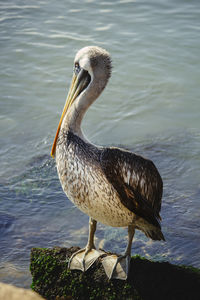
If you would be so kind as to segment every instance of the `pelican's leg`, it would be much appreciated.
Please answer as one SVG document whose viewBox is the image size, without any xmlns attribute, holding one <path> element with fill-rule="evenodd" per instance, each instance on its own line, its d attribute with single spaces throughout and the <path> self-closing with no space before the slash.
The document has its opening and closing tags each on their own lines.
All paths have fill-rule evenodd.
<svg viewBox="0 0 200 300">
<path fill-rule="evenodd" d="M 85 248 L 79 250 L 72 255 L 69 261 L 68 267 L 71 269 L 77 269 L 83 271 L 83 272 L 90 268 L 90 267 L 103 253 L 97 251 L 94 244 L 94 235 L 96 230 L 96 226 L 97 222 L 94 219 L 90 218 L 89 223 L 89 235 L 88 242 Z"/>
<path fill-rule="evenodd" d="M 111 255 L 107 256 L 101 260 L 105 271 L 109 279 L 117 279 L 126 280 L 128 276 L 130 264 L 131 254 L 131 249 L 133 237 L 135 232 L 135 228 L 133 225 L 129 225 L 128 228 L 128 242 L 126 250 L 124 255 L 123 256 Z"/>
</svg>

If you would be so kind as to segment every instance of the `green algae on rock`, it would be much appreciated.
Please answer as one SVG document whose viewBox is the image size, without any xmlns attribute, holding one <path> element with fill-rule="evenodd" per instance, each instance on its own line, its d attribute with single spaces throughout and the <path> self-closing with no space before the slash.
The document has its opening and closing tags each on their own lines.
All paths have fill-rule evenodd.
<svg viewBox="0 0 200 300">
<path fill-rule="evenodd" d="M 138 256 L 132 257 L 129 278 L 127 281 L 116 280 L 108 280 L 99 258 L 87 272 L 83 273 L 80 271 L 72 271 L 67 268 L 69 258 L 78 249 L 77 247 L 65 248 L 57 248 L 52 249 L 34 248 L 31 251 L 31 258 L 30 269 L 33 278 L 31 288 L 48 300 L 55 299 L 80 299 L 84 300 L 93 299 L 100 299 L 112 300 L 123 299 L 144 300 L 148 299 L 171 300 L 186 299 L 195 300 L 199 299 L 200 291 L 200 270 L 193 268 L 172 265 L 166 262 L 153 262 Z"/>
</svg>

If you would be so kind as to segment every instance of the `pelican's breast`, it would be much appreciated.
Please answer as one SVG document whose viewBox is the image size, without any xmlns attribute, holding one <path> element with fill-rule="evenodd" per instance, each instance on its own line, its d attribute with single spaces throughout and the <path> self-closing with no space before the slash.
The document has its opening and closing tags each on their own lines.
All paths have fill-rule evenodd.
<svg viewBox="0 0 200 300">
<path fill-rule="evenodd" d="M 116 227 L 127 226 L 133 222 L 135 215 L 122 204 L 116 191 L 112 185 L 108 181 L 100 165 L 100 161 L 101 149 L 85 142 L 77 136 L 70 132 L 64 134 L 61 132 L 57 145 L 56 154 L 56 160 L 58 173 L 61 184 L 64 191 L 70 200 L 82 211 L 94 219 L 104 224 Z"/>
</svg>

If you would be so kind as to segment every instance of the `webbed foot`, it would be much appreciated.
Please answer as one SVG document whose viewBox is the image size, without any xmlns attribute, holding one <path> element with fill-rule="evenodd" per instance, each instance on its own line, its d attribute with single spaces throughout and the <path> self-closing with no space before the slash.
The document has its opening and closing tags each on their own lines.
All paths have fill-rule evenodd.
<svg viewBox="0 0 200 300">
<path fill-rule="evenodd" d="M 93 248 L 94 249 L 91 249 L 83 248 L 74 253 L 71 257 L 68 264 L 68 268 L 72 270 L 80 270 L 84 272 L 88 270 L 93 264 L 102 254 L 102 253 Z"/>
<path fill-rule="evenodd" d="M 102 258 L 102 262 L 105 272 L 109 279 L 118 279 L 125 280 L 128 278 L 128 274 L 130 265 L 130 255 L 119 256 L 112 254 L 114 255 L 109 255 L 105 257 Z"/>
</svg>

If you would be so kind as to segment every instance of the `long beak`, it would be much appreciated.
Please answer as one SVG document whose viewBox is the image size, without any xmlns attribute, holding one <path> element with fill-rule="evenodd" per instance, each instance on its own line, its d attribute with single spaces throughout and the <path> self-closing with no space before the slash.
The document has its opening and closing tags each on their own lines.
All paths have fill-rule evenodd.
<svg viewBox="0 0 200 300">
<path fill-rule="evenodd" d="M 81 69 L 81 71 L 77 74 L 79 75 L 74 74 L 72 80 L 71 84 L 66 101 L 61 117 L 59 123 L 56 134 L 54 140 L 51 152 L 51 155 L 54 159 L 55 154 L 56 146 L 57 141 L 61 126 L 63 119 L 66 113 L 67 112 L 74 101 L 82 91 L 86 88 L 90 81 L 90 77 L 88 73 L 88 72 L 83 69 Z"/>
</svg>

